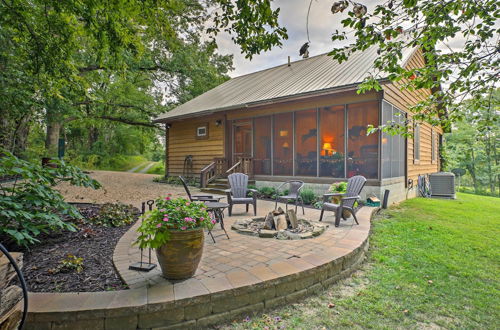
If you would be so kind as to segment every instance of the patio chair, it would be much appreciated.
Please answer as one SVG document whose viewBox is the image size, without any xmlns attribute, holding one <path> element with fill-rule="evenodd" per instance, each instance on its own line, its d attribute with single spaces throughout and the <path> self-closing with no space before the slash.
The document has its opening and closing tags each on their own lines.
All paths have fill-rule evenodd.
<svg viewBox="0 0 500 330">
<path fill-rule="evenodd" d="M 355 222 L 359 225 L 356 215 L 358 209 L 354 207 L 355 202 L 360 199 L 359 193 L 360 194 L 367 180 L 362 176 L 358 175 L 352 177 L 348 179 L 347 186 L 347 193 L 328 193 L 323 195 L 323 204 L 320 217 L 321 222 L 323 218 L 324 211 L 335 211 L 335 226 L 338 227 L 340 223 L 340 218 L 346 219 L 343 214 L 343 211 L 346 210 L 350 212 L 354 218 Z M 330 203 L 328 199 L 333 196 L 337 196 L 342 197 L 339 204 Z"/>
<path fill-rule="evenodd" d="M 286 203 L 286 210 L 288 210 L 288 204 L 290 200 L 293 200 L 295 205 L 295 213 L 297 213 L 298 202 L 300 202 L 303 212 L 304 216 L 305 214 L 304 208 L 303 201 L 300 195 L 301 190 L 304 186 L 304 182 L 299 180 L 290 180 L 283 183 L 277 188 L 276 192 L 275 209 L 277 209 L 278 202 L 283 201 Z M 288 191 L 287 195 L 279 196 L 279 193 L 286 184 L 288 187 Z"/>
<path fill-rule="evenodd" d="M 179 180 L 180 179 L 188 197 L 191 202 L 200 201 L 208 201 L 217 202 L 221 199 L 224 197 L 215 196 L 207 194 L 199 194 L 193 195 L 191 194 L 188 186 L 184 177 L 183 176 L 179 176 Z"/>
<path fill-rule="evenodd" d="M 228 212 L 230 217 L 232 214 L 232 209 L 233 205 L 238 204 L 246 204 L 246 212 L 250 211 L 249 210 L 249 205 L 252 204 L 254 209 L 254 215 L 257 216 L 257 191 L 253 189 L 248 189 L 248 175 L 241 173 L 234 173 L 228 176 L 230 188 L 226 190 L 228 204 L 229 204 Z M 247 194 L 248 191 L 252 192 L 252 197 L 248 197 Z"/>
</svg>

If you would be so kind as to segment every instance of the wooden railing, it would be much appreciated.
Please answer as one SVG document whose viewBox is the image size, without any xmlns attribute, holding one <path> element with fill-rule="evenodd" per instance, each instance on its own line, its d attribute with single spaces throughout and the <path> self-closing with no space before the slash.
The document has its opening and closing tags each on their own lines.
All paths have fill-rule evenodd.
<svg viewBox="0 0 500 330">
<path fill-rule="evenodd" d="M 225 173 L 227 165 L 227 160 L 224 158 L 214 158 L 213 162 L 203 168 L 200 173 L 200 184 L 201 188 L 205 188 L 208 184 L 218 178 L 222 177 Z"/>
<path fill-rule="evenodd" d="M 246 174 L 251 177 L 253 176 L 253 161 L 252 157 L 240 157 L 236 163 L 230 168 L 226 171 L 226 175 L 229 175 L 233 173 L 242 173 Z"/>
</svg>

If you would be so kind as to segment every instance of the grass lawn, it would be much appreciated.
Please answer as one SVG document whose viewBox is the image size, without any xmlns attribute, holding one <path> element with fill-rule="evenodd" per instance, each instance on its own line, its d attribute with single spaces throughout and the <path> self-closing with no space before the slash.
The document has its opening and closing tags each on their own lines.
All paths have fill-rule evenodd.
<svg viewBox="0 0 500 330">
<path fill-rule="evenodd" d="M 368 259 L 360 271 L 356 272 L 353 277 L 333 286 L 317 296 L 306 299 L 300 303 L 253 318 L 226 326 L 224 328 L 251 329 L 279 328 L 296 329 L 371 328 L 433 328 L 499 329 L 500 323 L 500 198 L 458 194 L 458 200 L 413 199 L 389 210 L 377 217 L 373 224 L 370 253 Z"/>
</svg>

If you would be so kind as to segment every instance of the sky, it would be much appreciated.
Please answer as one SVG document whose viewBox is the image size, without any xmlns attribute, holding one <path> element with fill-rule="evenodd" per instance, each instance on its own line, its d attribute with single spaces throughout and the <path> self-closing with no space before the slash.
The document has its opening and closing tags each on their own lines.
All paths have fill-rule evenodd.
<svg viewBox="0 0 500 330">
<path fill-rule="evenodd" d="M 276 66 L 287 62 L 287 57 L 291 56 L 291 61 L 300 60 L 299 51 L 300 47 L 307 41 L 306 22 L 309 0 L 273 0 L 273 8 L 280 7 L 279 21 L 280 25 L 286 27 L 289 36 L 288 40 L 284 40 L 281 48 L 275 47 L 270 51 L 262 53 L 253 57 L 251 61 L 243 56 L 238 46 L 234 44 L 230 37 L 226 32 L 219 35 L 217 40 L 220 54 L 234 54 L 234 66 L 235 70 L 230 73 L 230 77 L 234 77 Z M 348 16 L 346 12 L 342 13 L 332 14 L 330 9 L 332 4 L 331 0 L 313 0 L 312 2 L 309 20 L 309 35 L 311 41 L 309 51 L 310 56 L 318 55 L 329 51 L 334 47 L 331 37 L 332 33 L 337 29 L 342 30 L 341 20 Z M 379 0 L 362 1 L 367 6 L 369 11 L 379 4 L 384 2 Z M 342 45 L 338 43 L 337 46 Z"/>
<path fill-rule="evenodd" d="M 275 47 L 271 50 L 255 56 L 251 60 L 247 59 L 241 53 L 239 46 L 235 45 L 228 33 L 220 33 L 217 38 L 220 54 L 234 54 L 233 70 L 229 75 L 233 77 L 258 71 L 286 63 L 289 55 L 292 61 L 300 60 L 299 49 L 307 40 L 306 19 L 310 0 L 273 0 L 273 8 L 280 8 L 279 21 L 280 25 L 286 27 L 289 38 L 283 41 L 283 47 Z M 332 0 L 312 0 L 309 21 L 309 35 L 310 39 L 309 56 L 315 56 L 330 51 L 333 47 L 344 46 L 347 42 L 342 44 L 337 40 L 335 45 L 331 40 L 331 36 L 335 30 L 344 31 L 349 35 L 349 31 L 342 26 L 341 21 L 347 17 L 347 12 L 332 14 L 331 10 Z M 437 48 L 446 51 L 448 46 L 455 50 L 461 49 L 465 39 L 460 36 L 448 41 L 447 46 L 441 45 Z M 367 6 L 368 12 L 372 12 L 376 5 L 382 4 L 386 0 L 364 0 L 359 2 Z"/>
</svg>

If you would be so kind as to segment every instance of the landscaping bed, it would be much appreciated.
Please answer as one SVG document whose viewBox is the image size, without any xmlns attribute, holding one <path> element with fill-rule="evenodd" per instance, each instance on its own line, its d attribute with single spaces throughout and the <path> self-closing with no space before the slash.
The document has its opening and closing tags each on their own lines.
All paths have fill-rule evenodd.
<svg viewBox="0 0 500 330">
<path fill-rule="evenodd" d="M 104 206 L 96 204 L 77 204 L 76 206 L 86 220 L 67 220 L 74 222 L 77 228 L 74 232 L 65 230 L 57 233 L 43 234 L 37 237 L 41 242 L 24 250 L 24 261 L 23 272 L 30 292 L 89 292 L 127 289 L 126 285 L 120 278 L 113 265 L 113 252 L 118 241 L 137 219 L 140 211 L 135 208 L 129 208 L 133 215 L 133 222 L 117 227 L 107 226 L 87 221 L 89 219 L 98 217 L 100 209 Z"/>
</svg>

